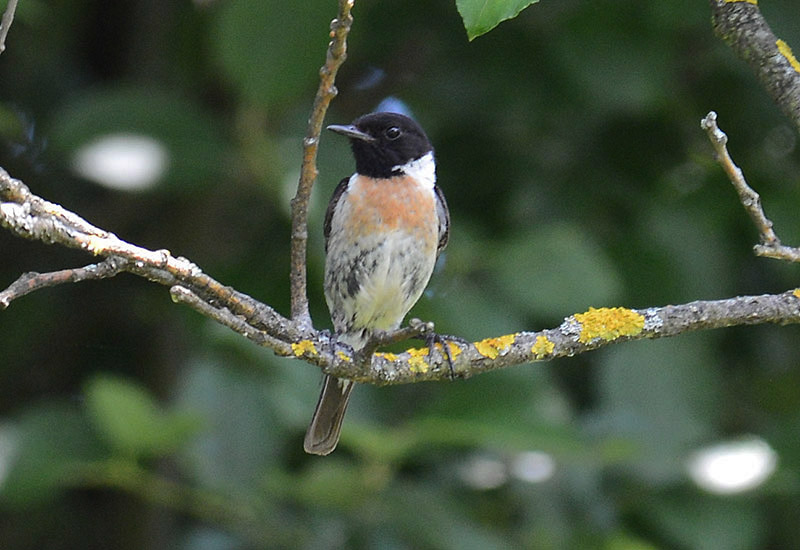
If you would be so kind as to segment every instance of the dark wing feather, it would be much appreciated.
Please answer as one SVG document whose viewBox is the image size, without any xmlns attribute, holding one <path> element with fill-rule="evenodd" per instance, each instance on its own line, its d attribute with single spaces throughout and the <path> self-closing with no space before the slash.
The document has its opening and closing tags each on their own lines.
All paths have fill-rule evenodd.
<svg viewBox="0 0 800 550">
<path fill-rule="evenodd" d="M 325 251 L 327 254 L 328 246 L 328 242 L 331 229 L 331 221 L 336 205 L 347 188 L 350 177 L 342 179 L 335 189 L 329 203 L 325 214 L 323 231 L 324 233 L 325 247 Z"/>
<path fill-rule="evenodd" d="M 438 219 L 438 225 L 439 229 L 438 233 L 439 241 L 438 239 L 437 256 L 445 248 L 448 242 L 450 221 L 449 210 L 443 193 L 438 186 L 434 186 L 434 190 L 436 195 L 436 208 Z"/>
</svg>

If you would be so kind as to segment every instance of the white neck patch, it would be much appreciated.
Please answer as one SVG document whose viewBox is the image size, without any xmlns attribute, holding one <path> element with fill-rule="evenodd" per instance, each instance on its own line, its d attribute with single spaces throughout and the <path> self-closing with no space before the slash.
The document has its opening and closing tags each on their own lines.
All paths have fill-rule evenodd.
<svg viewBox="0 0 800 550">
<path fill-rule="evenodd" d="M 391 168 L 395 172 L 400 172 L 413 178 L 425 188 L 433 188 L 436 180 L 435 171 L 435 162 L 432 150 L 418 159 L 410 161 L 403 165 L 398 165 Z"/>
</svg>

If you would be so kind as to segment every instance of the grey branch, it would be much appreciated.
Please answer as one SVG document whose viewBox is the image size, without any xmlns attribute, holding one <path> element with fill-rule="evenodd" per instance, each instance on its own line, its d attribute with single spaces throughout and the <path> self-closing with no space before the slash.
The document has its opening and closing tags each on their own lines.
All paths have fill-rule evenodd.
<svg viewBox="0 0 800 550">
<path fill-rule="evenodd" d="M 303 141 L 303 158 L 297 191 L 291 203 L 292 212 L 291 260 L 290 277 L 291 299 L 291 318 L 305 326 L 311 327 L 311 320 L 308 307 L 306 258 L 308 237 L 307 228 L 308 205 L 312 189 L 317 177 L 316 159 L 322 126 L 329 104 L 336 95 L 335 79 L 339 69 L 346 59 L 346 40 L 353 22 L 351 12 L 355 0 L 339 0 L 338 15 L 331 23 L 330 40 L 325 64 L 320 69 L 320 81 L 308 123 L 307 134 Z"/>
<path fill-rule="evenodd" d="M 0 53 L 4 52 L 6 47 L 5 42 L 12 23 L 14 18 L 18 0 L 9 0 L 5 11 L 0 22 Z"/>
<path fill-rule="evenodd" d="M 222 304 L 234 315 L 243 317 L 255 328 L 271 327 L 275 334 L 285 340 L 297 339 L 303 335 L 290 323 L 271 308 L 214 280 L 187 259 L 173 256 L 166 250 L 153 251 L 125 242 L 112 233 L 94 226 L 76 214 L 35 195 L 20 181 L 13 178 L 0 167 L 0 225 L 21 237 L 83 250 L 106 259 L 98 264 L 46 274 L 25 274 L 0 294 L 0 309 L 5 309 L 13 300 L 40 288 L 63 283 L 111 277 L 121 272 L 129 272 L 168 286 L 183 285 L 211 305 Z"/>
<path fill-rule="evenodd" d="M 345 56 L 346 38 L 351 22 L 352 0 L 339 0 L 339 14 L 332 24 L 328 58 L 320 73 L 321 80 L 304 145 L 303 175 L 293 204 L 292 251 L 292 319 L 282 316 L 271 307 L 214 280 L 188 259 L 172 256 L 168 250 L 152 251 L 126 242 L 115 235 L 93 225 L 69 210 L 34 195 L 27 187 L 0 168 L 0 225 L 20 237 L 80 249 L 104 259 L 94 265 L 48 273 L 26 273 L 0 293 L 0 310 L 7 308 L 14 300 L 38 289 L 65 283 L 105 278 L 128 272 L 169 287 L 172 298 L 282 356 L 295 356 L 320 367 L 328 374 L 374 384 L 394 384 L 467 377 L 504 367 L 574 355 L 623 341 L 672 336 L 691 331 L 767 323 L 800 323 L 800 289 L 791 290 L 777 295 L 747 296 L 636 310 L 619 307 L 594 309 L 567 317 L 559 327 L 536 332 L 519 332 L 471 343 L 453 337 L 440 339 L 436 345 L 410 349 L 398 354 L 380 352 L 356 356 L 351 348 L 324 331 L 313 330 L 308 313 L 305 263 L 307 231 L 306 222 L 308 196 L 316 175 L 315 159 L 320 130 L 327 106 L 335 94 L 334 77 Z M 720 160 L 762 235 L 760 247 L 770 251 L 783 249 L 763 213 L 758 195 L 748 187 L 726 151 L 726 136 L 717 126 L 713 112 L 703 122 Z M 431 326 L 418 324 L 381 337 L 378 343 L 431 332 Z M 777 258 L 772 252 L 760 252 Z"/>
<path fill-rule="evenodd" d="M 90 265 L 80 268 L 68 269 L 47 273 L 28 272 L 22 275 L 6 289 L 0 293 L 0 309 L 6 309 L 13 300 L 40 289 L 70 282 L 79 282 L 87 280 L 96 280 L 115 276 L 125 269 L 125 260 L 112 256 L 99 263 Z"/>
<path fill-rule="evenodd" d="M 414 348 L 398 354 L 376 352 L 367 358 L 356 357 L 350 347 L 337 341 L 328 334 L 282 316 L 269 306 L 216 281 L 187 259 L 174 257 L 166 250 L 153 251 L 125 242 L 113 234 L 94 226 L 76 214 L 34 195 L 25 185 L 0 169 L 0 225 L 18 236 L 84 250 L 104 259 L 97 264 L 45 274 L 27 273 L 0 293 L 0 309 L 5 309 L 16 299 L 38 289 L 59 284 L 111 277 L 122 272 L 128 272 L 169 287 L 173 301 L 185 304 L 262 346 L 268 347 L 280 355 L 301 358 L 337 376 L 380 385 L 451 379 L 450 356 L 455 377 L 462 378 L 513 365 L 570 356 L 624 341 L 672 336 L 692 331 L 743 325 L 770 323 L 787 324 L 800 322 L 800 290 L 792 290 L 776 295 L 746 296 L 637 310 L 618 307 L 594 309 L 568 317 L 559 327 L 536 332 L 520 332 L 470 343 L 456 338 L 444 338 L 444 344 Z M 420 326 L 400 330 L 400 336 L 420 333 Z M 393 335 L 385 335 L 387 342 Z"/>
<path fill-rule="evenodd" d="M 800 249 L 782 245 L 780 240 L 773 229 L 773 224 L 764 213 L 759 194 L 748 185 L 741 170 L 733 161 L 727 149 L 727 136 L 718 126 L 716 113 L 712 110 L 701 121 L 701 128 L 705 130 L 715 150 L 717 160 L 727 175 L 738 194 L 740 201 L 759 232 L 760 243 L 754 246 L 754 250 L 757 255 L 794 262 L 800 262 Z"/>
<path fill-rule="evenodd" d="M 767 23 L 755 1 L 710 0 L 713 27 L 717 35 L 732 48 L 737 57 L 747 62 L 759 78 L 762 84 L 782 110 L 800 130 L 800 62 L 794 57 L 788 44 L 777 38 Z"/>
</svg>

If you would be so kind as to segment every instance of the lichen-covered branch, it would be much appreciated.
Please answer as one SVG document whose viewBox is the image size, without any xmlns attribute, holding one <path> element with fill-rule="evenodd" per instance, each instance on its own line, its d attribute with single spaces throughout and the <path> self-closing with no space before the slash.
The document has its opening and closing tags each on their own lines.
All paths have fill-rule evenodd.
<svg viewBox="0 0 800 550">
<path fill-rule="evenodd" d="M 311 188 L 315 180 L 317 147 L 325 112 L 335 93 L 334 78 L 345 57 L 353 0 L 339 0 L 339 16 L 333 21 L 327 60 L 320 72 L 320 85 L 305 138 L 301 178 L 296 197 L 292 200 L 291 318 L 284 317 L 269 306 L 216 281 L 190 261 L 164 250 L 152 251 L 127 242 L 95 226 L 69 210 L 34 195 L 22 182 L 11 177 L 0 167 L 0 225 L 21 237 L 80 249 L 103 259 L 95 264 L 50 273 L 26 273 L 0 293 L 0 310 L 5 309 L 15 300 L 38 289 L 71 282 L 112 277 L 124 271 L 169 287 L 174 301 L 185 305 L 280 355 L 297 357 L 322 368 L 328 374 L 374 384 L 396 384 L 467 377 L 508 366 L 569 356 L 625 341 L 673 336 L 687 332 L 740 325 L 800 323 L 800 289 L 775 295 L 747 296 L 636 310 L 618 307 L 593 309 L 570 316 L 557 328 L 533 332 L 524 331 L 470 343 L 453 337 L 433 346 L 408 349 L 402 353 L 376 353 L 357 357 L 352 349 L 324 331 L 314 331 L 309 314 L 306 287 L 307 209 Z M 710 113 L 703 122 L 720 160 L 761 234 L 760 254 L 777 257 L 786 252 L 763 213 L 758 195 L 750 188 L 728 154 L 725 134 L 717 127 L 715 114 Z M 381 336 L 374 345 L 431 331 L 421 325 Z"/>
<path fill-rule="evenodd" d="M 409 349 L 402 353 L 375 353 L 365 361 L 325 331 L 317 331 L 280 315 L 269 306 L 216 281 L 187 259 L 173 257 L 167 250 L 151 251 L 126 242 L 112 234 L 94 226 L 72 212 L 32 194 L 25 185 L 0 169 L 0 225 L 18 236 L 85 250 L 105 260 L 90 266 L 44 274 L 31 273 L 23 275 L 0 294 L 0 309 L 5 309 L 16 299 L 40 288 L 54 285 L 113 276 L 121 272 L 128 272 L 170 287 L 172 298 L 280 355 L 297 357 L 320 367 L 326 372 L 337 376 L 380 385 L 451 379 L 452 375 L 463 378 L 514 365 L 570 356 L 624 341 L 673 336 L 693 331 L 742 325 L 770 323 L 787 324 L 800 323 L 800 289 L 775 295 L 747 296 L 643 309 L 601 308 L 569 316 L 559 327 L 535 332 L 520 332 L 470 343 L 455 338 L 445 339 L 446 351 L 437 343 L 432 354 L 427 346 Z M 419 327 L 401 330 L 401 334 L 420 333 Z"/>
<path fill-rule="evenodd" d="M 307 219 L 308 205 L 313 185 L 317 177 L 316 160 L 319 140 L 325 115 L 331 101 L 337 93 L 334 83 L 339 68 L 346 59 L 346 39 L 353 21 L 351 14 L 354 0 L 339 0 L 339 11 L 337 17 L 331 24 L 331 40 L 329 44 L 326 61 L 320 70 L 320 82 L 309 119 L 307 133 L 303 141 L 303 157 L 297 192 L 291 203 L 292 220 L 290 289 L 291 293 L 291 318 L 307 327 L 311 327 L 307 293 Z"/>
<path fill-rule="evenodd" d="M 611 308 L 591 308 L 586 312 L 570 316 L 557 328 L 533 332 L 520 332 L 471 343 L 447 341 L 455 377 L 464 378 L 510 366 L 571 356 L 626 341 L 675 336 L 689 332 L 735 326 L 771 323 L 786 324 L 800 323 L 800 290 L 795 289 L 778 295 L 744 296 L 712 301 L 701 301 L 643 309 Z M 369 365 L 356 365 L 350 356 L 337 349 L 331 357 L 331 350 L 317 347 L 315 340 L 294 344 L 295 354 L 317 363 L 329 365 L 323 369 L 329 374 L 375 384 L 399 384 L 422 381 L 447 380 L 451 379 L 450 366 L 439 345 L 433 357 L 429 357 L 429 348 L 413 348 L 399 354 L 377 352 Z"/>
<path fill-rule="evenodd" d="M 789 45 L 775 36 L 762 14 L 755 0 L 710 0 L 714 31 L 724 42 L 730 46 L 738 57 L 748 63 L 758 76 L 762 84 L 782 110 L 800 130 L 800 62 L 795 58 Z"/>
<path fill-rule="evenodd" d="M 701 126 L 706 132 L 716 153 L 716 157 L 738 194 L 740 201 L 759 232 L 760 244 L 754 246 L 756 255 L 800 263 L 800 249 L 782 245 L 780 240 L 773 229 L 773 224 L 764 213 L 759 194 L 748 185 L 741 170 L 733 161 L 727 149 L 727 136 L 719 127 L 717 123 L 717 114 L 712 110 L 701 121 Z"/>
</svg>

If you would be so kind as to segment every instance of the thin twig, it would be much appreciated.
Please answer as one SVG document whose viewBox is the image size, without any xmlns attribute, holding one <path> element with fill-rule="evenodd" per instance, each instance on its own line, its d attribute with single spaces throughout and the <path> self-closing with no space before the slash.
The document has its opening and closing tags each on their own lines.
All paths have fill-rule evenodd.
<svg viewBox="0 0 800 550">
<path fill-rule="evenodd" d="M 258 345 L 272 349 L 279 355 L 288 356 L 293 353 L 291 345 L 269 335 L 266 331 L 258 330 L 241 317 L 233 315 L 225 308 L 215 307 L 202 299 L 191 290 L 183 286 L 175 285 L 169 290 L 174 302 L 185 304 L 203 315 L 212 319 L 249 339 Z"/>
<path fill-rule="evenodd" d="M 782 245 L 773 228 L 773 224 L 764 213 L 759 194 L 748 185 L 741 170 L 733 161 L 727 149 L 727 136 L 717 125 L 717 112 L 711 111 L 701 121 L 701 128 L 705 130 L 716 153 L 716 157 L 738 194 L 740 201 L 759 232 L 760 244 L 753 246 L 756 255 L 800 263 L 800 249 Z"/>
<path fill-rule="evenodd" d="M 5 11 L 0 22 L 0 53 L 4 52 L 6 48 L 5 43 L 7 36 L 14 18 L 15 12 L 17 6 L 18 0 L 9 0 Z"/>
<path fill-rule="evenodd" d="M 66 283 L 72 283 L 90 280 L 96 280 L 113 277 L 125 270 L 125 261 L 112 255 L 101 262 L 80 268 L 66 269 L 54 272 L 46 273 L 29 272 L 22 275 L 13 283 L 0 293 L 0 309 L 6 309 L 12 301 L 40 289 Z"/>
<path fill-rule="evenodd" d="M 290 279 L 291 295 L 291 319 L 305 327 L 311 327 L 307 293 L 307 242 L 308 238 L 307 221 L 308 205 L 313 185 L 318 175 L 316 164 L 318 145 L 324 118 L 330 103 L 337 93 L 334 83 L 336 75 L 346 56 L 346 39 L 353 21 L 351 14 L 354 0 L 339 0 L 339 9 L 337 17 L 331 24 L 330 42 L 325 63 L 320 70 L 320 82 L 310 116 L 306 136 L 303 141 L 303 158 L 297 192 L 292 202 L 291 267 Z"/>
</svg>

